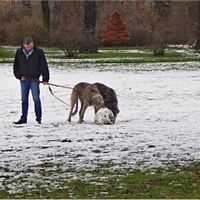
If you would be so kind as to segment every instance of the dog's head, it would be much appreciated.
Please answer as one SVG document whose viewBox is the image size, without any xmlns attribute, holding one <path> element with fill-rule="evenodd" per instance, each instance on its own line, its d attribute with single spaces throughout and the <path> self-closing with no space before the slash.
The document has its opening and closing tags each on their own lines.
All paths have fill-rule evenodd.
<svg viewBox="0 0 200 200">
<path fill-rule="evenodd" d="M 120 111 L 118 108 L 119 107 L 115 107 L 113 110 L 114 118 L 114 123 L 115 121 L 117 116 Z"/>
<path fill-rule="evenodd" d="M 111 104 L 107 104 L 107 108 L 111 110 L 114 116 L 114 123 L 116 119 L 116 118 L 120 111 L 116 103 L 109 103 Z"/>
<path fill-rule="evenodd" d="M 90 100 L 90 104 L 94 106 L 95 110 L 95 113 L 100 109 L 105 107 L 105 105 L 102 95 L 98 93 L 94 94 Z"/>
</svg>

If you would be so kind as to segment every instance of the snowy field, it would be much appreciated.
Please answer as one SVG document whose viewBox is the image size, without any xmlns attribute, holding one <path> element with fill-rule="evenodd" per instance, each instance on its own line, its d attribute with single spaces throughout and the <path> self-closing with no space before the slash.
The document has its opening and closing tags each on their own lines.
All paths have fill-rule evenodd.
<svg viewBox="0 0 200 200">
<path fill-rule="evenodd" d="M 7 177 L 7 190 L 18 193 L 23 185 L 17 185 L 16 179 L 20 177 L 25 180 L 25 183 L 40 179 L 40 171 L 45 163 L 55 167 L 49 167 L 44 170 L 56 170 L 58 165 L 64 171 L 68 169 L 75 172 L 62 175 L 67 179 L 78 177 L 81 170 L 90 171 L 97 169 L 104 164 L 109 163 L 109 170 L 144 170 L 156 167 L 182 166 L 200 160 L 200 69 L 200 63 L 194 62 L 187 63 L 141 64 L 137 65 L 131 64 L 124 65 L 118 64 L 99 66 L 95 64 L 81 64 L 78 69 L 72 63 L 64 67 L 55 67 L 50 65 L 51 78 L 50 83 L 73 87 L 77 83 L 83 81 L 92 83 L 101 82 L 113 88 L 117 92 L 120 112 L 114 125 L 95 125 L 93 119 L 94 115 L 92 106 L 86 111 L 84 124 L 78 124 L 78 115 L 72 118 L 71 124 L 66 122 L 70 107 L 63 104 L 51 95 L 47 86 L 41 85 L 41 97 L 43 109 L 43 117 L 42 124 L 38 125 L 35 121 L 32 98 L 30 94 L 30 106 L 27 126 L 19 127 L 13 126 L 13 121 L 17 121 L 20 117 L 21 113 L 20 88 L 19 81 L 14 78 L 11 64 L 0 64 L 1 91 L 0 140 L 0 189 L 6 189 L 2 183 Z M 54 94 L 69 104 L 70 100 L 71 89 L 52 87 Z M 48 181 L 56 179 L 56 175 L 50 176 Z"/>
</svg>

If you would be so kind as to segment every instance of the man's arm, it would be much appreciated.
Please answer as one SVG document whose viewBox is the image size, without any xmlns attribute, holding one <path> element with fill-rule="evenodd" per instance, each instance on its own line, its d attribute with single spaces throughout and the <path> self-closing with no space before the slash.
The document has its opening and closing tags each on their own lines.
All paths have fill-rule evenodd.
<svg viewBox="0 0 200 200">
<path fill-rule="evenodd" d="M 45 83 L 48 84 L 49 79 L 49 77 L 50 79 L 48 66 L 45 55 L 44 54 L 43 50 L 41 50 L 40 55 L 40 62 L 41 72 L 43 80 L 44 85 Z"/>
<path fill-rule="evenodd" d="M 18 58 L 19 50 L 17 50 L 15 56 L 13 67 L 13 72 L 16 78 L 21 80 L 22 78 L 22 76 L 19 69 L 19 63 Z"/>
</svg>

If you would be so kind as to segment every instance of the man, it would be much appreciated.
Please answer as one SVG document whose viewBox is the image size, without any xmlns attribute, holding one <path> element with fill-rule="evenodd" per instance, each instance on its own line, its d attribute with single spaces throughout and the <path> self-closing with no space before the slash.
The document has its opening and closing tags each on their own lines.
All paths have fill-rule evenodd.
<svg viewBox="0 0 200 200">
<path fill-rule="evenodd" d="M 24 38 L 22 47 L 18 49 L 17 49 L 14 62 L 13 71 L 14 74 L 16 78 L 20 80 L 21 88 L 22 111 L 22 114 L 20 119 L 16 122 L 13 123 L 18 124 L 23 124 L 27 123 L 28 108 L 29 98 L 29 92 L 31 91 L 34 103 L 35 109 L 36 120 L 39 124 L 41 123 L 42 115 L 42 110 L 40 97 L 39 78 L 42 74 L 42 80 L 44 85 L 48 84 L 49 78 L 49 71 L 47 62 L 43 50 L 38 48 L 35 46 L 32 38 L 28 36 Z"/>
</svg>

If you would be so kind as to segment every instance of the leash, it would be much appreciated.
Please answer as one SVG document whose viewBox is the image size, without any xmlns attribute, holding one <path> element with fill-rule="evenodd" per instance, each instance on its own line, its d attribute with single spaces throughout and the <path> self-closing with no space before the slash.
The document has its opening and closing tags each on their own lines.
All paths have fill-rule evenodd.
<svg viewBox="0 0 200 200">
<path fill-rule="evenodd" d="M 71 87 L 65 86 L 54 84 L 48 83 L 48 88 L 50 92 L 52 95 L 53 96 L 58 100 L 64 104 L 68 106 L 71 106 L 56 96 L 55 95 L 52 90 L 50 86 L 51 85 L 52 86 L 65 88 L 70 89 L 74 89 Z M 35 80 L 31 80 L 38 83 L 42 83 L 44 82 L 37 79 L 33 79 Z"/>
<path fill-rule="evenodd" d="M 49 83 L 47 84 L 52 86 L 64 88 L 70 89 L 73 89 L 73 87 L 65 86 L 55 84 Z"/>
<path fill-rule="evenodd" d="M 68 106 L 70 106 L 70 105 L 63 101 L 61 99 L 54 95 L 54 94 L 50 86 L 50 84 L 48 84 L 48 88 L 51 94 L 58 100 L 64 104 Z"/>
<path fill-rule="evenodd" d="M 73 87 L 66 86 L 60 85 L 49 83 L 47 84 L 52 86 L 64 88 L 70 89 L 73 89 Z M 37 79 L 32 80 L 35 82 L 42 83 L 44 82 Z"/>
</svg>

